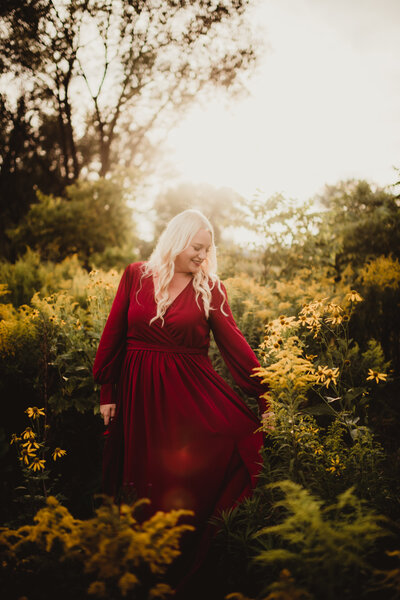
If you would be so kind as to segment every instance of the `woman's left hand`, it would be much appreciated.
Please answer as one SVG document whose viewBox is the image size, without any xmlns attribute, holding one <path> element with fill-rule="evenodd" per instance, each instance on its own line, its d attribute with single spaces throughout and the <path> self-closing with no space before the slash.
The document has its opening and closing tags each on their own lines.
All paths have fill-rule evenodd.
<svg viewBox="0 0 400 600">
<path fill-rule="evenodd" d="M 109 422 L 113 420 L 114 416 L 115 416 L 116 404 L 102 404 L 104 405 L 100 405 L 100 411 L 104 421 L 104 425 L 106 426 L 110 423 Z"/>
</svg>

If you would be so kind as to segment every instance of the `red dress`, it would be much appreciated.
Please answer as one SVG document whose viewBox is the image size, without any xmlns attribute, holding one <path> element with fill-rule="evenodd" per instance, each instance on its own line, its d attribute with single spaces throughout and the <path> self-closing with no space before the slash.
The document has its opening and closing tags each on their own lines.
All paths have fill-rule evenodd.
<svg viewBox="0 0 400 600">
<path fill-rule="evenodd" d="M 259 366 L 257 359 L 234 321 L 228 302 L 224 304 L 225 315 L 219 310 L 223 298 L 216 285 L 212 291 L 212 309 L 208 320 L 196 302 L 194 289 L 191 281 L 169 306 L 164 316 L 164 325 L 158 320 L 148 325 L 156 310 L 153 277 L 141 277 L 141 263 L 132 263 L 125 269 L 98 347 L 93 369 L 95 381 L 101 383 L 101 404 L 117 402 L 116 416 L 110 427 L 104 451 L 103 470 L 103 487 L 105 493 L 115 496 L 122 487 L 131 487 L 137 496 L 150 498 L 152 511 L 185 508 L 194 510 L 198 522 L 205 523 L 208 518 L 231 506 L 250 493 L 255 484 L 261 461 L 259 452 L 263 442 L 263 434 L 255 431 L 260 425 L 258 420 L 226 382 L 215 371 L 207 354 L 211 329 L 221 353 L 236 382 L 247 394 L 257 397 L 267 390 L 259 379 L 250 376 L 253 368 Z"/>
</svg>

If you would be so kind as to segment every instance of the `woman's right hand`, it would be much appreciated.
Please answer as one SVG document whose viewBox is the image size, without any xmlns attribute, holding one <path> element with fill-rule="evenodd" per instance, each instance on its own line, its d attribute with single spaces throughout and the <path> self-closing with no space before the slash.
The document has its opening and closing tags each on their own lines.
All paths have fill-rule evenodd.
<svg viewBox="0 0 400 600">
<path fill-rule="evenodd" d="M 113 419 L 115 415 L 116 405 L 117 404 L 102 404 L 104 405 L 100 405 L 100 411 L 104 421 L 104 425 L 107 426 Z"/>
</svg>

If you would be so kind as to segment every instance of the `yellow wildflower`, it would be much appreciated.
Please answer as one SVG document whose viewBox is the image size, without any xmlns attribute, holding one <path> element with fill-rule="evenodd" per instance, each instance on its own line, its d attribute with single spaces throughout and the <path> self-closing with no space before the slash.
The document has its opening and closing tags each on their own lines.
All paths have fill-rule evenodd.
<svg viewBox="0 0 400 600">
<path fill-rule="evenodd" d="M 298 320 L 301 325 L 306 325 L 308 321 L 308 317 L 304 314 L 300 315 Z"/>
<path fill-rule="evenodd" d="M 53 459 L 54 461 L 58 458 L 63 456 L 66 455 L 66 450 L 60 449 L 62 448 L 57 447 L 53 452 Z"/>
<path fill-rule="evenodd" d="M 33 431 L 31 427 L 27 427 L 21 434 L 23 439 L 34 440 L 36 437 L 36 433 L 34 432 Z"/>
<path fill-rule="evenodd" d="M 343 320 L 343 316 L 342 316 L 338 314 L 334 314 L 330 317 L 326 318 L 326 322 L 329 323 L 331 323 L 333 325 L 337 325 L 341 324 Z"/>
<path fill-rule="evenodd" d="M 29 459 L 33 457 L 37 458 L 36 457 L 35 451 L 29 448 L 23 448 L 21 451 L 21 453 L 19 459 L 27 465 L 29 465 Z"/>
<path fill-rule="evenodd" d="M 363 298 L 359 295 L 357 291 L 353 290 L 351 290 L 351 292 L 347 294 L 346 299 L 347 302 L 357 303 L 363 301 Z"/>
<path fill-rule="evenodd" d="M 36 450 L 40 447 L 38 443 L 34 441 L 30 440 L 29 440 L 22 444 L 22 447 L 26 447 L 30 450 Z"/>
<path fill-rule="evenodd" d="M 32 463 L 29 466 L 29 468 L 33 468 L 34 471 L 39 470 L 44 470 L 45 466 L 45 460 L 40 458 L 36 456 L 33 459 Z"/>
<path fill-rule="evenodd" d="M 25 412 L 26 412 L 29 418 L 37 419 L 39 416 L 44 416 L 45 414 L 44 408 L 39 408 L 35 406 L 33 407 L 28 407 Z"/>
<path fill-rule="evenodd" d="M 387 374 L 377 372 L 372 369 L 369 369 L 368 372 L 367 380 L 374 380 L 375 378 L 376 383 L 379 383 L 379 381 L 386 381 L 387 377 Z"/>
<path fill-rule="evenodd" d="M 340 463 L 340 459 L 338 455 L 336 455 L 335 458 L 330 458 L 331 465 L 327 470 L 332 473 L 336 473 L 338 474 L 340 473 L 340 469 L 345 469 L 345 465 L 344 465 Z"/>
<path fill-rule="evenodd" d="M 339 373 L 339 368 L 332 369 L 326 366 L 323 367 L 319 366 L 316 374 L 317 380 L 316 378 L 316 383 L 323 383 L 327 388 L 332 383 L 336 384 Z"/>
<path fill-rule="evenodd" d="M 11 446 L 14 443 L 16 443 L 20 441 L 21 441 L 21 439 L 17 434 L 13 433 L 11 437 L 10 444 Z"/>
<path fill-rule="evenodd" d="M 318 455 L 322 455 L 323 453 L 323 452 L 322 448 L 318 447 L 319 448 L 315 448 L 314 453 L 314 454 Z"/>
</svg>

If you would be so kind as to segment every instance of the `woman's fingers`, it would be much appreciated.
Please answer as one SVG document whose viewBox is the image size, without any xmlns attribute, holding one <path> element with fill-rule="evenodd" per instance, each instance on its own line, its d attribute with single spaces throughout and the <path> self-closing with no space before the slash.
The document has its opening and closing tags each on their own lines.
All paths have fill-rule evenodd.
<svg viewBox="0 0 400 600">
<path fill-rule="evenodd" d="M 114 404 L 104 404 L 106 405 L 101 405 L 100 410 L 102 416 L 104 421 L 104 425 L 107 426 L 112 419 L 113 419 L 115 415 L 116 405 Z"/>
</svg>

